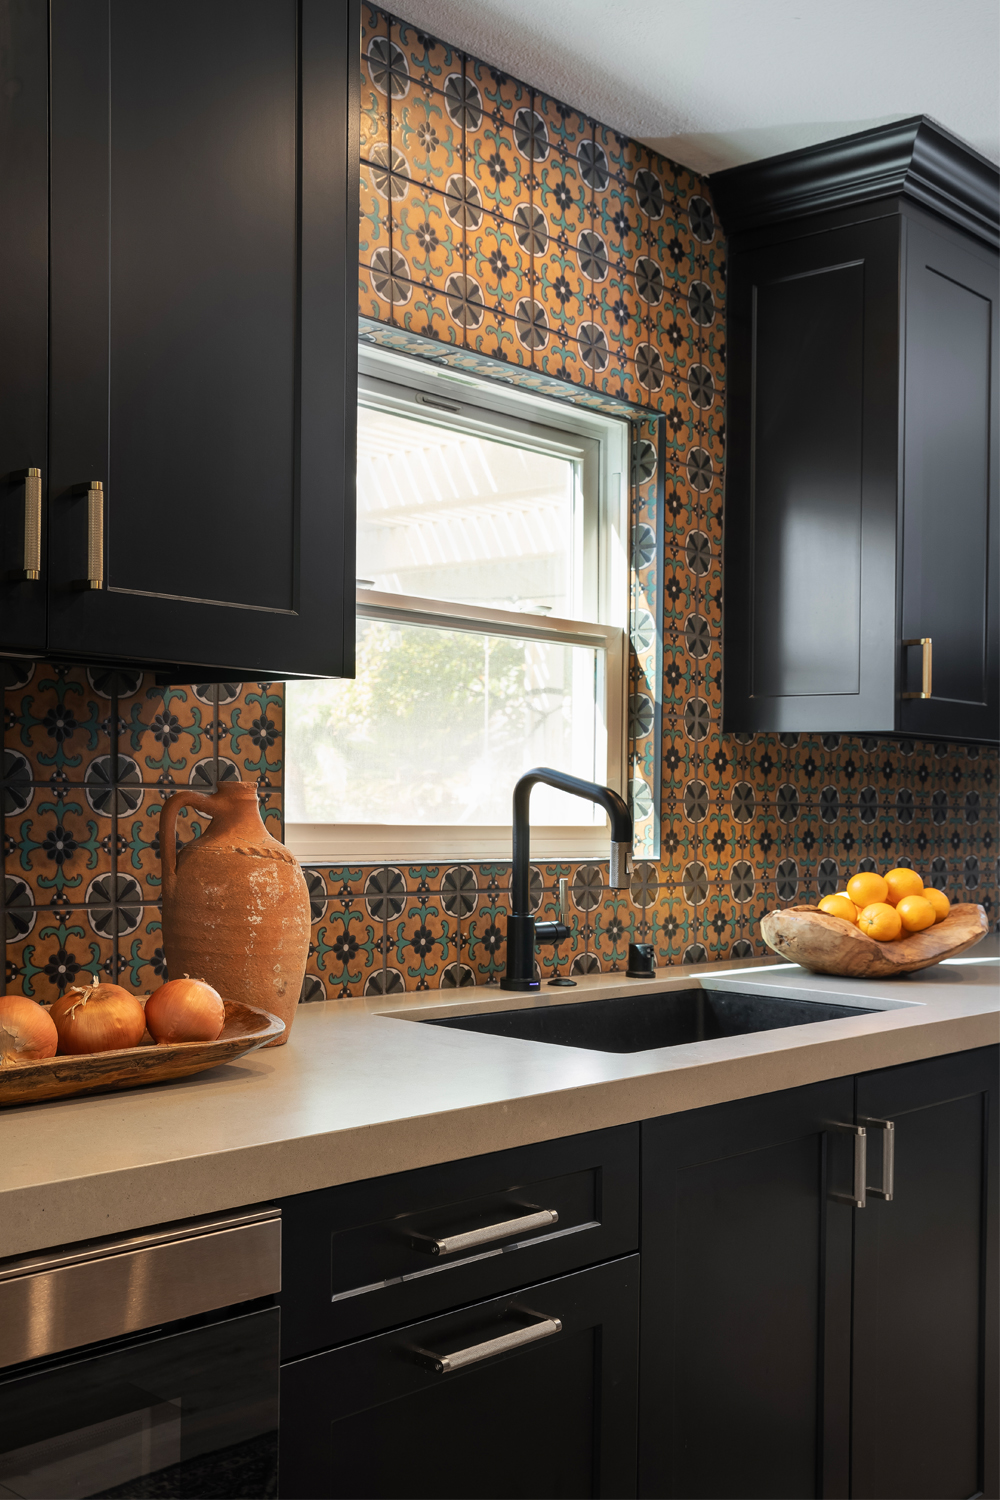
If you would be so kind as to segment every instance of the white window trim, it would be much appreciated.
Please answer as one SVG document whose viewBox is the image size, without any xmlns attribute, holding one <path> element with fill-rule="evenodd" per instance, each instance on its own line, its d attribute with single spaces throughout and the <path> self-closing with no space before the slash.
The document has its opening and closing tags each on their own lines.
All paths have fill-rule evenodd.
<svg viewBox="0 0 1000 1500">
<path fill-rule="evenodd" d="M 357 588 L 358 617 L 461 630 L 484 625 L 497 634 L 593 647 L 605 652 L 608 786 L 627 798 L 627 632 L 620 626 L 455 603 Z M 537 447 L 543 413 L 551 412 L 552 452 L 568 452 L 565 436 L 571 433 L 586 443 L 609 433 L 609 425 L 591 413 L 495 383 L 439 369 L 380 349 L 360 348 L 359 369 L 373 381 L 390 381 L 404 388 L 398 397 L 381 388 L 376 404 L 429 418 L 431 413 L 419 395 L 430 393 L 462 407 L 462 426 L 475 425 L 475 407 L 486 407 L 482 429 L 487 432 L 489 411 L 505 416 L 507 431 L 522 421 L 531 447 Z M 286 843 L 302 862 L 313 864 L 509 861 L 511 854 L 510 826 L 286 823 Z M 624 426 L 618 443 L 602 441 L 599 477 L 600 501 L 593 511 L 613 533 L 598 550 L 598 574 L 594 580 L 602 615 L 625 619 L 628 590 L 627 551 L 624 546 L 628 523 L 625 484 L 628 448 Z M 607 831 L 600 826 L 534 826 L 532 830 L 532 858 L 572 860 L 607 857 Z M 614 575 L 612 539 L 618 542 L 621 577 Z"/>
</svg>

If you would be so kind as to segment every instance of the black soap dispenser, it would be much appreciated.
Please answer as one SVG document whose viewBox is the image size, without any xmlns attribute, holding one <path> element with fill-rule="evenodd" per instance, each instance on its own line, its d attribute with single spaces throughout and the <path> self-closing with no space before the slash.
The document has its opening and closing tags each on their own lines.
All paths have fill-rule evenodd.
<svg viewBox="0 0 1000 1500">
<path fill-rule="evenodd" d="M 655 977 L 655 950 L 653 944 L 640 944 L 630 943 L 628 951 L 628 965 L 625 977 L 649 979 Z"/>
</svg>

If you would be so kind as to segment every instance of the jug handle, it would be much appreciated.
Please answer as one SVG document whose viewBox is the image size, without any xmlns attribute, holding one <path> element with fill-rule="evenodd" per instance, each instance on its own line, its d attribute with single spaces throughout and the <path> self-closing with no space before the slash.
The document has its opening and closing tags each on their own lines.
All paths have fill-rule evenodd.
<svg viewBox="0 0 1000 1500">
<path fill-rule="evenodd" d="M 176 869 L 176 844 L 175 831 L 177 817 L 182 807 L 191 807 L 212 816 L 214 795 L 182 789 L 169 796 L 162 807 L 159 819 L 159 843 L 164 891 L 172 887 Z"/>
</svg>

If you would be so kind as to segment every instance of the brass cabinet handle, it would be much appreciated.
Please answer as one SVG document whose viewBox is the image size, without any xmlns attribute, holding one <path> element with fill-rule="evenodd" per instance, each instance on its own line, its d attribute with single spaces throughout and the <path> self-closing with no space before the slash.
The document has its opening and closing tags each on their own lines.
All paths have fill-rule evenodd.
<svg viewBox="0 0 1000 1500">
<path fill-rule="evenodd" d="M 862 1125 L 869 1129 L 876 1129 L 882 1131 L 882 1188 L 876 1188 L 866 1185 L 867 1194 L 882 1198 L 887 1201 L 892 1201 L 894 1192 L 894 1122 L 875 1118 L 866 1118 L 861 1121 Z"/>
<path fill-rule="evenodd" d="M 414 1235 L 412 1239 L 413 1248 L 434 1256 L 447 1255 L 502 1239 L 520 1232 L 526 1232 L 559 1222 L 556 1210 L 541 1210 L 513 1219 L 500 1222 L 467 1232 L 437 1239 L 430 1236 Z"/>
<path fill-rule="evenodd" d="M 538 1340 L 554 1335 L 562 1330 L 562 1323 L 559 1318 L 545 1317 L 525 1328 L 503 1335 L 446 1355 L 441 1355 L 429 1350 L 417 1349 L 416 1353 L 423 1360 L 431 1364 L 437 1373 L 447 1373 Z"/>
<path fill-rule="evenodd" d="M 917 692 L 902 692 L 901 697 L 905 699 L 930 699 L 932 695 L 932 638 L 913 638 L 902 640 L 903 648 L 920 644 L 922 651 L 922 677 L 921 690 Z"/>
<path fill-rule="evenodd" d="M 25 474 L 23 553 L 23 579 L 34 581 L 39 580 L 41 565 L 41 518 L 42 496 L 41 471 L 36 467 L 30 467 Z"/>
<path fill-rule="evenodd" d="M 77 587 L 86 590 L 101 590 L 104 586 L 104 494 L 102 481 L 92 480 L 86 485 L 81 486 L 77 493 L 87 495 L 87 577 L 78 581 Z"/>
<path fill-rule="evenodd" d="M 41 566 L 41 520 L 42 498 L 41 470 L 35 466 L 16 472 L 9 477 L 13 480 L 21 480 L 24 484 L 22 566 L 7 575 L 13 579 L 27 581 L 39 581 Z"/>
</svg>

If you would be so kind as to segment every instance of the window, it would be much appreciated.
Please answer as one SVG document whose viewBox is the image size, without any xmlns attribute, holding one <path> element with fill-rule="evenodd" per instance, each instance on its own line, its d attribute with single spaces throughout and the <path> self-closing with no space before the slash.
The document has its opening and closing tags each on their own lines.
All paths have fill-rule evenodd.
<svg viewBox="0 0 1000 1500">
<path fill-rule="evenodd" d="M 625 790 L 625 623 L 628 584 L 624 479 L 628 449 L 627 423 L 375 349 L 362 349 L 359 365 L 356 679 L 289 683 L 286 690 L 286 823 L 288 843 L 302 859 L 510 858 L 511 789 L 521 772 L 542 763 Z M 540 786 L 532 796 L 533 850 L 539 857 L 584 857 L 605 852 L 604 814 L 590 804 Z"/>
</svg>

